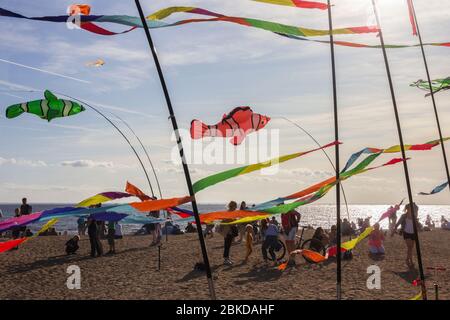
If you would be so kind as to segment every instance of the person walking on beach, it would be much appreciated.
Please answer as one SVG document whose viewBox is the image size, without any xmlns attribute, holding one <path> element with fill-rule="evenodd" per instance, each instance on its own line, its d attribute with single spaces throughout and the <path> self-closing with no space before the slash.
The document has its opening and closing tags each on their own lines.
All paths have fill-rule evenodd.
<svg viewBox="0 0 450 320">
<path fill-rule="evenodd" d="M 111 221 L 109 221 L 107 226 L 108 230 L 107 237 L 109 248 L 108 254 L 113 254 L 117 253 L 115 251 L 115 222 Z"/>
<path fill-rule="evenodd" d="M 226 265 L 230 266 L 234 263 L 230 260 L 230 250 L 233 242 L 235 238 L 239 235 L 239 231 L 236 225 L 224 225 L 226 226 L 221 226 L 220 231 L 220 232 L 224 237 L 224 251 L 223 255 L 224 259 L 224 265 Z M 235 211 L 237 208 L 237 204 L 235 201 L 231 201 L 228 205 L 228 211 Z"/>
<path fill-rule="evenodd" d="M 414 232 L 413 221 L 414 218 L 418 225 L 417 215 L 418 217 L 418 206 L 413 202 L 413 208 L 410 207 L 410 204 L 405 205 L 404 211 L 405 212 L 400 218 L 396 225 L 395 225 L 391 235 L 393 236 L 398 227 L 401 226 L 400 231 L 405 241 L 407 248 L 407 254 L 406 263 L 409 268 L 414 268 L 413 257 L 413 251 L 417 234 Z"/>
<path fill-rule="evenodd" d="M 268 259 L 267 250 L 268 250 L 272 260 L 274 261 L 274 265 L 277 266 L 278 262 L 276 258 L 275 251 L 278 248 L 279 244 L 278 240 L 279 230 L 277 226 L 270 221 L 269 221 L 267 225 L 267 228 L 265 232 L 265 238 L 261 248 L 264 261 L 267 265 L 268 261 Z"/>
<path fill-rule="evenodd" d="M 290 211 L 281 215 L 282 226 L 284 234 L 285 240 L 286 245 L 289 256 L 288 260 L 288 264 L 295 265 L 295 254 L 291 254 L 291 252 L 295 251 L 295 241 L 298 228 L 301 217 L 300 213 L 295 210 Z M 278 222 L 272 216 L 271 224 L 278 226 Z"/>
<path fill-rule="evenodd" d="M 99 226 L 96 221 L 91 216 L 88 220 L 88 233 L 90 242 L 91 250 L 91 257 L 98 257 L 102 255 L 103 254 L 103 250 L 99 237 Z"/>
</svg>

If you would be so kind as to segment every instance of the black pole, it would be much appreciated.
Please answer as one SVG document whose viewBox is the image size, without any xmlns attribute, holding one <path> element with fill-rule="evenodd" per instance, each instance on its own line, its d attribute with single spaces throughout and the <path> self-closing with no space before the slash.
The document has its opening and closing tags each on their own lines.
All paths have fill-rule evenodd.
<svg viewBox="0 0 450 320">
<path fill-rule="evenodd" d="M 430 92 L 434 111 L 438 132 L 445 166 L 449 191 L 450 189 L 450 174 L 445 147 L 442 133 L 439 116 L 436 103 L 429 70 L 426 56 L 422 39 L 418 22 L 414 5 L 413 0 L 411 0 L 411 5 L 413 13 L 420 44 L 422 54 L 428 82 L 430 88 Z"/>
<path fill-rule="evenodd" d="M 335 161 L 336 183 L 337 181 L 336 190 L 336 228 L 337 234 L 336 238 L 337 246 L 337 278 L 336 287 L 337 299 L 341 301 L 341 226 L 340 219 L 341 221 L 340 206 L 340 174 L 339 151 L 339 144 L 336 144 L 335 149 Z M 329 24 L 330 42 L 331 54 L 332 76 L 333 94 L 334 116 L 335 141 L 339 141 L 339 130 L 338 113 L 337 92 L 336 75 L 335 54 L 334 45 L 333 26 L 331 6 L 330 0 L 327 0 L 328 4 L 328 16 Z"/>
<path fill-rule="evenodd" d="M 404 158 L 403 164 L 406 183 L 410 208 L 412 210 L 413 218 L 413 227 L 415 235 L 415 241 L 421 282 L 422 294 L 422 299 L 427 300 L 425 281 L 422 259 L 417 225 L 418 213 L 414 209 L 414 204 L 407 161 L 406 160 L 406 154 L 404 145 L 402 132 L 399 114 L 397 105 L 395 92 L 386 50 L 377 7 L 376 4 L 376 0 L 372 0 L 374 12 L 379 30 L 379 35 L 384 58 L 385 65 L 390 89 L 398 134 L 401 150 L 403 160 Z"/>
<path fill-rule="evenodd" d="M 172 124 L 176 137 L 180 156 L 190 196 L 198 233 L 199 240 L 203 257 L 211 299 L 215 300 L 216 298 L 210 265 L 209 262 L 205 241 L 203 235 L 202 228 L 197 205 L 188 166 L 185 158 L 182 141 L 178 129 L 178 125 L 175 116 L 170 97 L 154 44 L 141 6 L 139 0 L 135 0 L 136 7 L 137 7 L 146 36 L 160 80 Z"/>
</svg>

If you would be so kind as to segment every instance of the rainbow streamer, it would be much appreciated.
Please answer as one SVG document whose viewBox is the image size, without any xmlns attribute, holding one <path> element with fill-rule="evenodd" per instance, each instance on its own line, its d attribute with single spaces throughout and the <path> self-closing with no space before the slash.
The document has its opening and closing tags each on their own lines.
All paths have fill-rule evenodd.
<svg viewBox="0 0 450 320">
<path fill-rule="evenodd" d="M 207 188 L 218 183 L 228 180 L 235 177 L 243 175 L 259 170 L 300 157 L 310 153 L 340 144 L 340 142 L 336 141 L 318 148 L 304 152 L 300 152 L 287 155 L 283 156 L 263 162 L 233 169 L 222 172 L 209 176 L 198 181 L 193 184 L 193 189 L 195 193 Z"/>
<path fill-rule="evenodd" d="M 120 192 L 103 192 L 91 197 L 84 200 L 77 204 L 76 207 L 87 207 L 100 204 L 106 202 L 108 202 L 114 200 L 133 196 L 132 194 Z"/>
<path fill-rule="evenodd" d="M 147 17 L 150 29 L 176 26 L 193 23 L 219 21 L 228 22 L 282 34 L 287 35 L 308 37 L 315 36 L 324 36 L 329 35 L 329 30 L 320 30 L 294 26 L 257 19 L 229 16 L 224 15 L 200 8 L 178 6 L 176 7 L 169 7 L 158 11 L 152 14 Z M 114 35 L 126 33 L 138 28 L 142 28 L 142 23 L 138 17 L 134 17 L 122 15 L 80 15 L 75 17 L 79 19 L 80 27 L 85 30 L 94 33 L 102 35 Z M 39 21 L 66 23 L 68 21 L 76 21 L 75 18 L 67 15 L 57 16 L 29 17 L 0 8 L 0 16 L 25 19 Z M 333 30 L 333 34 L 349 34 L 376 33 L 380 30 L 374 26 L 362 26 L 360 27 L 354 27 L 342 28 Z M 182 20 L 172 23 L 166 23 L 158 20 L 164 19 L 175 13 L 187 13 L 207 16 L 213 18 L 201 19 L 192 19 Z M 93 22 L 102 23 L 113 23 L 122 25 L 131 26 L 131 28 L 119 33 L 117 33 L 101 28 Z"/>
<path fill-rule="evenodd" d="M 301 8 L 306 9 L 314 9 L 327 10 L 329 6 L 325 3 L 317 2 L 313 1 L 297 0 L 251 0 L 253 1 L 270 4 L 286 6 Z"/>
</svg>

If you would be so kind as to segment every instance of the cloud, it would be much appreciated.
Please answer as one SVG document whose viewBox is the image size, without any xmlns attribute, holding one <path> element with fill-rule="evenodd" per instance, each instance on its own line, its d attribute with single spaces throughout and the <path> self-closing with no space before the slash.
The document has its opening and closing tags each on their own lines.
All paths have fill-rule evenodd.
<svg viewBox="0 0 450 320">
<path fill-rule="evenodd" d="M 14 165 L 32 167 L 47 167 L 47 163 L 43 161 L 39 160 L 36 161 L 34 160 L 18 159 L 14 158 L 6 158 L 0 157 L 0 166 L 5 165 Z"/>
<path fill-rule="evenodd" d="M 59 164 L 62 166 L 72 167 L 77 168 L 105 168 L 112 169 L 116 167 L 113 162 L 101 162 L 90 160 L 74 160 L 70 161 L 63 161 Z"/>
</svg>

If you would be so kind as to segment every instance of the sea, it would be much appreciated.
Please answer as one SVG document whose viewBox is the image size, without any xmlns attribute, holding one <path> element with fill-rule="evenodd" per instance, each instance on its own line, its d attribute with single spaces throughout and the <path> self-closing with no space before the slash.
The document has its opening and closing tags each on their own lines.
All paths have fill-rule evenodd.
<svg viewBox="0 0 450 320">
<path fill-rule="evenodd" d="M 336 205 L 313 205 L 299 208 L 298 210 L 302 216 L 300 224 L 305 226 L 320 227 L 328 229 L 336 222 Z M 348 205 L 348 211 L 346 206 L 341 206 L 341 219 L 347 218 L 356 223 L 357 218 L 363 218 L 372 217 L 371 222 L 375 223 L 378 219 L 389 207 L 389 205 Z M 427 215 L 430 215 L 437 227 L 440 226 L 441 215 L 450 221 L 450 206 L 444 205 L 421 205 L 419 208 L 419 219 L 423 224 Z M 76 218 L 68 218 L 60 219 L 55 226 L 59 233 L 76 234 L 77 230 Z M 61 207 L 73 206 L 73 204 L 61 204 L 43 203 L 35 204 L 31 203 L 34 212 Z M 3 217 L 0 221 L 13 216 L 15 208 L 19 206 L 18 204 L 5 204 L 0 203 L 0 211 Z M 226 204 L 199 204 L 199 208 L 200 212 L 205 212 L 222 211 L 226 210 Z M 140 229 L 143 225 L 130 224 L 122 225 L 124 234 L 133 234 Z M 29 226 L 32 231 L 38 231 L 44 223 L 36 223 Z M 385 219 L 381 224 L 381 228 L 387 229 L 388 223 Z M 185 224 L 176 222 L 175 219 L 174 224 L 178 224 L 183 231 Z M 186 210 L 191 208 L 189 206 L 185 206 Z"/>
</svg>

